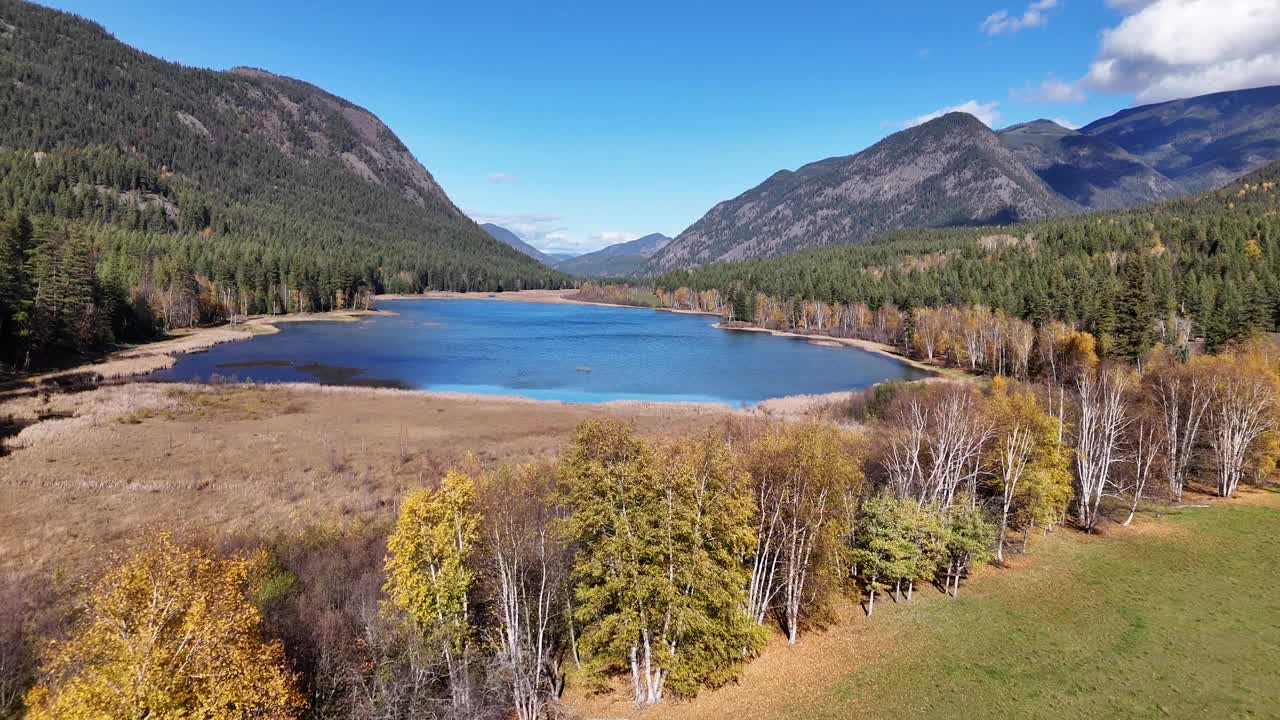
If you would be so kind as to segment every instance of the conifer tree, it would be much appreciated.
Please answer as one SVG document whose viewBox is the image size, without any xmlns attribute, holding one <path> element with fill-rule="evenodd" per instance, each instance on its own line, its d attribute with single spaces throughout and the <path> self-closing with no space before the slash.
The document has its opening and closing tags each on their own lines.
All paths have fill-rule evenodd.
<svg viewBox="0 0 1280 720">
<path fill-rule="evenodd" d="M 1116 304 L 1117 314 L 1115 325 L 1116 341 L 1116 355 L 1136 363 L 1149 353 L 1154 343 L 1155 327 L 1155 305 L 1151 279 L 1143 262 L 1137 256 L 1131 256 L 1122 264 L 1120 295 Z"/>
</svg>

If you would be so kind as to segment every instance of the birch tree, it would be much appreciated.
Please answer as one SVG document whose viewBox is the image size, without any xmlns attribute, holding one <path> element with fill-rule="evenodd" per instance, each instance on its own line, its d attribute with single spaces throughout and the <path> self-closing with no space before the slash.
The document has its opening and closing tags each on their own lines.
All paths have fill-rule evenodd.
<svg viewBox="0 0 1280 720">
<path fill-rule="evenodd" d="M 872 617 L 878 593 L 899 587 L 902 579 L 911 575 L 918 566 L 920 550 L 912 538 L 910 521 L 917 506 L 912 500 L 882 491 L 864 503 L 855 540 L 853 559 L 863 586 L 868 594 L 867 615 Z"/>
<path fill-rule="evenodd" d="M 1156 465 L 1160 454 L 1165 448 L 1158 427 L 1158 423 L 1147 417 L 1140 417 L 1132 424 L 1130 445 L 1132 449 L 1130 460 L 1132 468 L 1128 483 L 1121 496 L 1127 496 L 1130 504 L 1129 514 L 1122 524 L 1127 527 L 1132 523 L 1150 480 L 1152 468 Z"/>
<path fill-rule="evenodd" d="M 1155 360 L 1144 375 L 1143 379 L 1147 394 L 1158 409 L 1161 429 L 1164 463 L 1170 496 L 1176 501 L 1181 501 L 1189 470 L 1193 463 L 1202 421 L 1209 406 L 1212 388 L 1209 380 L 1205 360 L 1182 364 L 1166 356 Z"/>
<path fill-rule="evenodd" d="M 1113 467 L 1123 459 L 1124 431 L 1132 419 L 1127 413 L 1124 393 L 1130 382 L 1128 373 L 1123 369 L 1106 365 L 1095 372 L 1083 372 L 1077 377 L 1078 420 L 1075 430 L 1075 441 L 1077 518 L 1083 528 L 1090 532 L 1097 524 L 1101 500 L 1114 480 L 1112 473 Z"/>
<path fill-rule="evenodd" d="M 904 580 L 907 584 L 907 601 L 911 601 L 913 597 L 914 585 L 916 581 L 929 582 L 935 578 L 939 569 L 943 565 L 947 548 L 947 532 L 943 513 L 937 506 L 931 505 L 922 506 L 909 504 L 903 509 L 907 512 L 903 522 L 907 530 L 908 536 L 916 549 L 914 563 Z"/>
<path fill-rule="evenodd" d="M 1231 497 L 1237 490 L 1245 472 L 1246 461 L 1260 439 L 1277 427 L 1277 375 L 1259 354 L 1246 352 L 1239 355 L 1222 356 L 1214 360 L 1214 381 L 1211 399 L 1207 413 L 1212 434 L 1217 493 L 1223 497 Z"/>
<path fill-rule="evenodd" d="M 41 668 L 39 682 L 26 693 L 27 717 L 37 720 L 98 720 L 102 718 L 205 718 L 250 717 L 265 720 L 294 720 L 307 705 L 297 686 L 297 678 L 287 669 L 284 650 L 279 641 L 268 642 L 263 636 L 261 614 L 252 597 L 252 578 L 264 571 L 264 558 L 222 558 L 197 547 L 182 546 L 163 534 L 113 566 L 83 599 L 81 616 L 63 641 L 52 644 Z"/>
<path fill-rule="evenodd" d="M 1012 387 L 1005 379 L 998 377 L 992 383 L 991 393 L 986 402 L 985 412 L 995 436 L 986 453 L 987 472 L 999 503 L 999 521 L 997 526 L 996 559 L 1003 561 L 1007 534 L 1012 525 L 1019 524 L 1028 532 L 1030 526 L 1038 522 L 1047 524 L 1060 514 L 1065 495 L 1070 492 L 1070 473 L 1067 452 L 1059 443 L 1060 422 L 1044 410 L 1034 393 L 1023 387 Z"/>
<path fill-rule="evenodd" d="M 1022 422 L 1015 415 L 1002 424 L 995 443 L 994 453 L 995 475 L 996 485 L 1000 492 L 1001 512 L 995 552 L 997 560 L 1004 562 L 1003 550 L 1011 510 L 1018 495 L 1019 483 L 1035 448 L 1035 440 L 1032 429 Z M 1006 403 L 1008 398 L 996 398 Z"/>
<path fill-rule="evenodd" d="M 899 496 L 915 499 L 919 505 L 935 504 L 946 510 L 963 484 L 972 490 L 979 472 L 982 451 L 992 436 L 993 428 L 979 411 L 976 394 L 969 388 L 949 384 L 905 393 L 891 414 L 900 430 L 892 440 L 883 463 L 891 486 Z"/>
<path fill-rule="evenodd" d="M 489 596 L 496 622 L 498 656 L 518 720 L 535 720 L 544 717 L 547 701 L 556 695 L 561 675 L 560 666 L 565 650 L 567 631 L 564 614 L 570 558 L 567 544 L 556 528 L 561 515 L 554 499 L 554 475 L 550 468 L 540 465 L 528 465 L 517 468 L 504 468 L 484 478 L 485 518 L 482 526 L 488 565 L 492 576 Z"/>
<path fill-rule="evenodd" d="M 838 563 L 838 554 L 848 550 L 839 540 L 847 535 L 845 507 L 850 495 L 856 495 L 863 481 L 859 448 L 853 436 L 828 426 L 809 424 L 792 426 L 774 425 L 755 441 L 748 455 L 754 495 L 757 499 L 755 548 L 748 587 L 748 609 L 754 620 L 760 624 L 771 610 L 776 610 L 791 644 L 797 641 L 800 628 L 808 615 L 821 610 L 832 574 L 827 570 Z"/>
<path fill-rule="evenodd" d="M 944 588 L 952 597 L 957 597 L 961 579 L 967 575 L 971 567 L 987 561 L 992 555 L 992 545 L 996 533 L 976 503 L 958 502 L 947 516 L 944 558 L 946 562 Z"/>
</svg>

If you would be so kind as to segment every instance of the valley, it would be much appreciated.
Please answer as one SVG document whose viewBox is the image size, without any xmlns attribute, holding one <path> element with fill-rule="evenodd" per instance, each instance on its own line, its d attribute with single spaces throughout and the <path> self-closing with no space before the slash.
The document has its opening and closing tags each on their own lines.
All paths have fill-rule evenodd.
<svg viewBox="0 0 1280 720">
<path fill-rule="evenodd" d="M 368 4 L 357 11 L 288 1 L 239 7 L 200 2 L 139 9 L 109 2 L 0 0 L 0 720 L 486 720 L 902 717 L 1266 717 L 1279 705 L 1276 532 L 1280 527 L 1280 40 L 1280 6 L 1261 0 L 1023 3 L 977 15 L 969 4 L 818 4 L 804 12 L 713 4 L 679 7 Z"/>
</svg>

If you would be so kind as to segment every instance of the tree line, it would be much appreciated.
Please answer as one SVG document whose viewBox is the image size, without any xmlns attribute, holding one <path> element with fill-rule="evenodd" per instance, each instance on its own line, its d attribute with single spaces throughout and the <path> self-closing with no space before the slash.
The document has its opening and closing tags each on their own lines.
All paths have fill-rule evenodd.
<svg viewBox="0 0 1280 720">
<path fill-rule="evenodd" d="M 1090 533 L 1104 523 L 1129 524 L 1146 502 L 1179 502 L 1188 490 L 1233 497 L 1242 485 L 1267 483 L 1280 456 L 1280 365 L 1259 344 L 1185 361 L 1165 350 L 1138 369 L 1082 350 L 1058 365 L 1057 376 L 1027 383 L 999 376 L 991 382 L 893 383 L 855 394 L 829 412 L 857 424 L 737 420 L 698 434 L 648 438 L 620 420 L 586 421 L 556 461 L 487 468 L 472 459 L 402 498 L 393 525 L 343 532 L 320 529 L 269 543 L 265 552 L 225 555 L 162 540 L 121 561 L 90 595 L 67 641 L 52 645 L 26 698 L 32 717 L 62 717 L 84 702 L 123 716 L 228 703 L 230 717 L 297 717 L 305 700 L 307 718 L 552 717 L 567 679 L 606 688 L 621 682 L 638 705 L 653 705 L 731 681 L 776 631 L 780 642 L 796 643 L 834 620 L 838 600 L 858 601 L 871 622 L 886 601 L 909 606 L 917 590 L 929 588 L 955 597 L 976 568 L 1029 548 L 1036 533 L 1066 526 Z M 249 676 L 235 670 L 248 657 L 259 658 Z M 106 631 L 117 627 L 160 629 L 143 633 Z M 148 588 L 175 602 L 155 603 Z M 138 657 L 165 658 L 140 668 Z"/>
<path fill-rule="evenodd" d="M 138 340 L 168 329 L 229 320 L 245 314 L 322 310 L 360 306 L 370 294 L 444 290 L 493 292 L 509 289 L 563 287 L 569 279 L 490 237 L 453 205 L 395 135 L 366 111 L 306 83 L 255 71 L 218 72 L 166 62 L 124 45 L 95 23 L 32 3 L 0 2 L 5 24 L 0 55 L 0 220 L 4 246 L 0 260 L 0 324 L 9 328 L 0 349 L 0 370 L 34 369 L 69 355 L 102 351 L 114 340 Z M 70 333 L 60 326 L 39 326 L 39 315 L 63 314 L 47 307 L 72 289 L 42 284 L 40 266 L 67 253 L 82 255 L 82 247 L 63 251 L 73 241 L 88 248 L 91 273 L 78 276 L 73 293 L 94 299 L 93 331 Z"/>
<path fill-rule="evenodd" d="M 1156 334 L 1165 345 L 1202 338 L 1210 351 L 1247 336 L 1275 331 L 1280 320 L 1280 167 L 1277 163 L 1223 189 L 1192 198 L 1130 210 L 1072 216 L 1003 228 L 963 228 L 899 231 L 862 245 L 836 247 L 767 259 L 725 263 L 669 273 L 652 279 L 653 290 L 640 288 L 645 297 L 657 296 L 665 306 L 715 311 L 733 319 L 788 330 L 866 333 L 866 315 L 882 313 L 870 338 L 912 350 L 918 310 L 944 308 L 963 313 L 976 308 L 1041 327 L 1054 322 L 1092 334 L 1102 356 L 1135 358 L 1150 350 Z"/>
<path fill-rule="evenodd" d="M 150 339 L 167 330 L 236 319 L 242 316 L 366 307 L 372 294 L 415 293 L 427 290 L 489 291 L 560 286 L 566 278 L 515 253 L 485 247 L 496 243 L 441 226 L 422 235 L 407 226 L 393 243 L 364 235 L 357 220 L 322 223 L 302 205 L 279 209 L 278 218 L 297 211 L 313 225 L 271 229 L 235 216 L 244 209 L 234 204 L 225 216 L 212 198 L 192 187 L 156 171 L 138 157 L 100 146 L 38 154 L 0 150 L 0 339 L 4 339 L 0 365 L 30 370 L 69 354 L 84 354 L 108 348 L 115 342 Z"/>
</svg>

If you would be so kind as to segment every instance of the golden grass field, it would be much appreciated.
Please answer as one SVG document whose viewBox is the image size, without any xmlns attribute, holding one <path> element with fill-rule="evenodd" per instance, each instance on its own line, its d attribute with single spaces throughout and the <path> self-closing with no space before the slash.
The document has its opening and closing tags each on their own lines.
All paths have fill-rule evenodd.
<svg viewBox="0 0 1280 720">
<path fill-rule="evenodd" d="M 0 574 L 17 579 L 33 573 L 81 570 L 142 532 L 162 528 L 214 537 L 232 534 L 263 536 L 295 524 L 336 524 L 392 518 L 396 500 L 407 488 L 427 484 L 470 452 L 484 465 L 552 457 L 583 420 L 608 414 L 626 418 L 647 434 L 691 431 L 730 416 L 721 406 L 631 403 L 592 405 L 377 389 L 309 385 L 267 386 L 129 383 L 64 394 L 23 394 L 0 401 L 0 413 L 22 424 L 45 417 L 5 441 L 8 454 L 0 458 Z"/>
</svg>

